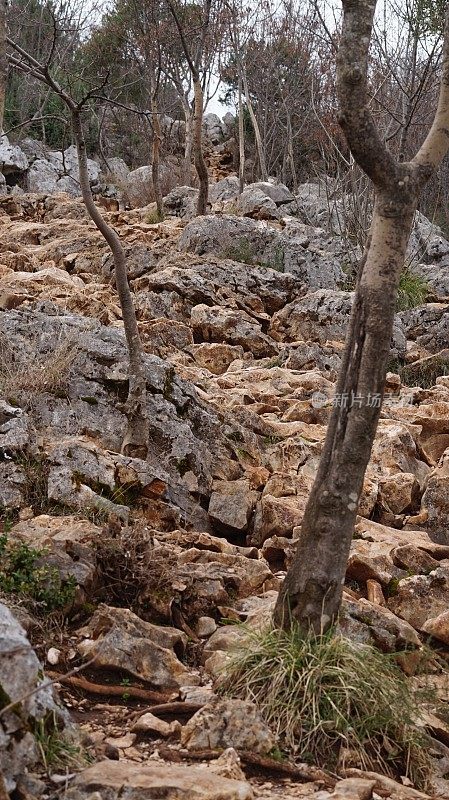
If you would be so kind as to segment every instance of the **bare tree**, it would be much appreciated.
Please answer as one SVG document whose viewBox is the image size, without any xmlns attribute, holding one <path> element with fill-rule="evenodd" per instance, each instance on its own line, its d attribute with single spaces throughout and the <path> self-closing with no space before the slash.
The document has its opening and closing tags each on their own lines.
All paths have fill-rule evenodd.
<svg viewBox="0 0 449 800">
<path fill-rule="evenodd" d="M 192 135 L 195 165 L 199 182 L 199 192 L 197 204 L 197 215 L 203 215 L 207 213 L 209 186 L 209 179 L 207 167 L 204 157 L 202 139 L 202 130 L 204 95 L 203 87 L 201 79 L 201 66 L 210 23 L 212 0 L 204 0 L 203 5 L 199 36 L 194 52 L 187 42 L 186 33 L 180 17 L 179 10 L 171 0 L 166 0 L 173 16 L 179 35 L 192 78 L 194 97 L 194 107 Z"/>
<path fill-rule="evenodd" d="M 326 630 L 336 618 L 340 606 L 347 562 L 361 490 L 379 418 L 392 332 L 397 289 L 420 192 L 449 150 L 449 2 L 445 4 L 445 27 L 439 100 L 433 123 L 424 143 L 410 162 L 400 162 L 391 155 L 378 131 L 370 111 L 367 87 L 369 50 L 376 4 L 375 0 L 342 0 L 344 14 L 342 32 L 337 61 L 339 120 L 354 158 L 375 185 L 375 203 L 372 223 L 364 257 L 359 269 L 351 318 L 336 391 L 337 402 L 332 411 L 319 467 L 304 514 L 298 548 L 279 595 L 274 615 L 275 624 L 288 628 L 294 619 L 303 630 L 313 629 L 317 633 Z"/>
<path fill-rule="evenodd" d="M 63 101 L 70 113 L 73 134 L 77 149 L 80 187 L 87 212 L 107 243 L 113 256 L 116 284 L 120 302 L 129 356 L 129 391 L 125 409 L 128 421 L 128 427 L 122 447 L 124 454 L 145 458 L 148 451 L 148 443 L 149 427 L 146 404 L 146 383 L 142 348 L 133 301 L 128 282 L 125 253 L 118 234 L 106 221 L 95 204 L 89 181 L 86 145 L 82 122 L 82 111 L 90 96 L 97 91 L 97 87 L 88 95 L 78 101 L 61 85 L 51 72 L 51 54 L 47 63 L 41 63 L 8 37 L 7 42 L 13 52 L 8 57 L 11 66 L 45 84 Z"/>
</svg>

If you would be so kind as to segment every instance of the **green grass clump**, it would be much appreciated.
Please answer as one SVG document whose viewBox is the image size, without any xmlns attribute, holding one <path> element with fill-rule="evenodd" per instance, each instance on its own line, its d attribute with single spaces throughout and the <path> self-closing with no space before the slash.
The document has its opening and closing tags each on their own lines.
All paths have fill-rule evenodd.
<svg viewBox="0 0 449 800">
<path fill-rule="evenodd" d="M 413 723 L 417 700 L 408 685 L 405 677 L 391 657 L 369 646 L 356 643 L 339 635 L 303 636 L 297 627 L 288 632 L 274 629 L 262 632 L 250 631 L 220 680 L 220 691 L 230 696 L 252 701 L 256 704 L 262 717 L 277 736 L 280 745 L 302 759 L 336 770 L 344 766 L 348 758 L 354 766 L 354 758 L 363 769 L 381 771 L 393 777 L 407 775 L 418 786 L 425 787 L 428 771 L 423 735 Z"/>
<path fill-rule="evenodd" d="M 31 610 L 38 608 L 45 614 L 71 606 L 74 599 L 76 588 L 76 579 L 70 575 L 66 580 L 62 580 L 58 570 L 53 566 L 39 563 L 45 554 L 44 550 L 33 548 L 22 542 L 9 542 L 6 533 L 0 536 L 0 592 L 6 595 L 15 595 Z"/>
<path fill-rule="evenodd" d="M 47 772 L 58 770 L 78 770 L 88 765 L 90 759 L 73 733 L 61 730 L 55 713 L 51 713 L 37 722 L 33 731 L 34 736 L 39 752 L 41 762 Z"/>
<path fill-rule="evenodd" d="M 429 287 L 426 281 L 420 276 L 414 274 L 405 268 L 401 275 L 398 288 L 397 303 L 397 311 L 405 311 L 419 306 L 425 303 L 429 291 Z M 351 262 L 347 262 L 341 265 L 344 277 L 339 286 L 340 289 L 346 291 L 354 291 L 356 285 L 357 271 L 356 267 Z"/>
<path fill-rule="evenodd" d="M 401 275 L 398 289 L 397 304 L 398 311 L 405 311 L 419 306 L 425 303 L 429 288 L 427 282 L 420 276 L 412 273 L 406 269 Z"/>
</svg>

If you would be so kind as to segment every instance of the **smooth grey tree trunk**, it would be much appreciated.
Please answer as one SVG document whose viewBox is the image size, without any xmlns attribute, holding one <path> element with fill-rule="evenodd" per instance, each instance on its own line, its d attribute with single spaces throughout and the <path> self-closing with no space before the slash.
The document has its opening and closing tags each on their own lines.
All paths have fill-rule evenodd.
<svg viewBox="0 0 449 800">
<path fill-rule="evenodd" d="M 336 390 L 336 403 L 332 411 L 319 467 L 304 514 L 297 551 L 279 595 L 274 614 L 274 624 L 288 628 L 295 622 L 305 632 L 311 629 L 318 634 L 327 631 L 338 615 L 358 504 L 379 418 L 394 318 L 397 289 L 420 192 L 449 149 L 449 14 L 446 10 L 446 21 L 443 69 L 438 107 L 429 135 L 415 158 L 409 163 L 396 162 L 385 146 L 370 115 L 367 91 L 368 55 L 376 3 L 372 0 L 343 0 L 344 18 L 337 63 L 340 122 L 355 160 L 374 183 L 376 195 L 372 224 L 364 258 L 360 268 L 347 338 Z"/>
</svg>

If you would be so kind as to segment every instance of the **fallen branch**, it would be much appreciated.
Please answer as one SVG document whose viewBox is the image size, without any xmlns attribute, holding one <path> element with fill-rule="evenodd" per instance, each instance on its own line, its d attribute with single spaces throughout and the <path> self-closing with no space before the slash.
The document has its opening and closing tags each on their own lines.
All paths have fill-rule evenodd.
<svg viewBox="0 0 449 800">
<path fill-rule="evenodd" d="M 162 707 L 166 705 L 167 697 L 161 693 L 154 691 L 131 686 L 99 684 L 90 681 L 82 677 L 74 677 L 71 675 L 59 675 L 54 673 L 50 673 L 53 678 L 53 682 L 57 682 L 94 694 L 105 696 L 125 697 L 160 703 Z"/>
<path fill-rule="evenodd" d="M 328 774 L 316 767 L 310 766 L 306 764 L 297 765 L 289 763 L 285 761 L 279 761 L 266 756 L 262 756 L 237 749 L 237 752 L 243 764 L 283 775 L 298 781 L 313 781 L 322 783 L 327 788 L 334 789 L 337 779 Z M 182 751 L 177 751 L 185 758 L 189 758 L 193 760 L 204 760 L 209 761 L 217 758 L 225 751 L 221 750 L 205 750 L 203 751 L 185 751 L 185 756 Z"/>
<path fill-rule="evenodd" d="M 26 693 L 16 700 L 3 707 L 0 711 L 0 717 L 12 710 L 19 705 L 25 700 L 37 693 L 53 685 L 58 682 L 60 683 L 62 679 L 66 680 L 70 678 L 78 672 L 93 664 L 96 658 L 94 658 L 79 666 L 74 668 L 60 677 L 59 675 L 57 680 L 55 677 L 50 680 L 45 680 L 35 688 Z"/>
</svg>

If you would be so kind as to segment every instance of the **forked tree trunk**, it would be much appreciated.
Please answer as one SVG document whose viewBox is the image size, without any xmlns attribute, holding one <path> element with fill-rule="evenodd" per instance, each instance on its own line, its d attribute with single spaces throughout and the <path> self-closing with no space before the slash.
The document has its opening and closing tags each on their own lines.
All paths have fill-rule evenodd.
<svg viewBox="0 0 449 800">
<path fill-rule="evenodd" d="M 209 178 L 206 163 L 204 158 L 202 138 L 203 104 L 203 91 L 199 77 L 194 77 L 193 81 L 194 89 L 194 106 L 193 129 L 194 160 L 199 182 L 199 192 L 197 204 L 197 215 L 203 215 L 207 214 L 209 186 Z"/>
<path fill-rule="evenodd" d="M 394 317 L 397 289 L 419 196 L 423 186 L 446 153 L 449 145 L 449 54 L 448 11 L 446 17 L 443 71 L 438 108 L 430 133 L 417 155 L 410 163 L 395 162 L 381 139 L 370 115 L 367 93 L 368 52 L 376 3 L 372 0 L 343 0 L 344 16 L 338 59 L 338 90 L 341 113 L 340 122 L 355 160 L 372 180 L 376 190 L 376 200 L 366 254 L 358 277 L 346 345 L 336 389 L 336 401 L 331 416 L 318 472 L 305 510 L 297 551 L 280 592 L 274 614 L 274 624 L 288 629 L 294 620 L 303 631 L 323 632 L 337 619 L 358 504 L 379 418 Z"/>
<path fill-rule="evenodd" d="M 73 132 L 78 154 L 80 186 L 84 203 L 90 217 L 106 241 L 113 256 L 116 285 L 120 303 L 129 355 L 129 391 L 125 410 L 128 421 L 128 428 L 122 448 L 123 454 L 145 459 L 148 452 L 148 423 L 146 403 L 146 382 L 143 361 L 143 353 L 132 296 L 128 283 L 125 252 L 118 236 L 114 229 L 108 225 L 94 202 L 89 181 L 86 147 L 79 108 L 71 107 Z"/>
</svg>

